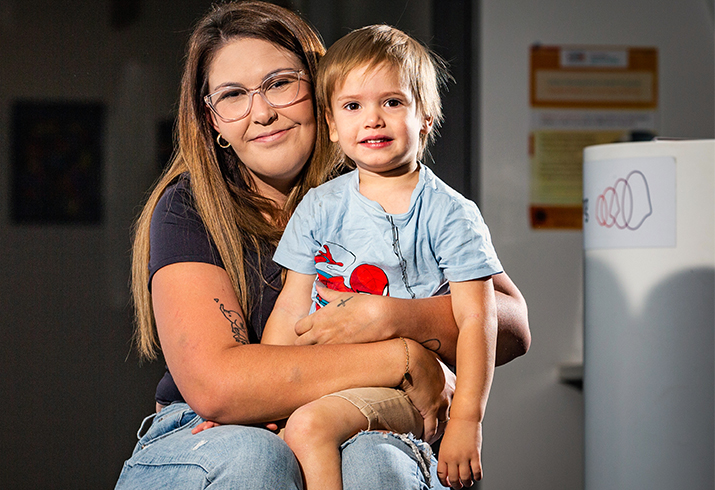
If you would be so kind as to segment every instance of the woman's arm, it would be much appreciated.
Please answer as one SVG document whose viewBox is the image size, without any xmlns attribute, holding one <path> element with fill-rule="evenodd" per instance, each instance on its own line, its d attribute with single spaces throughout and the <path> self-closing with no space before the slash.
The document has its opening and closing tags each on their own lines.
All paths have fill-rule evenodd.
<svg viewBox="0 0 715 490">
<path fill-rule="evenodd" d="M 456 360 L 456 343 L 459 332 L 453 316 L 451 297 L 447 295 L 414 300 L 336 292 L 323 287 L 319 294 L 331 303 L 314 314 L 299 321 L 295 328 L 299 336 L 298 343 L 302 345 L 368 342 L 399 337 L 411 338 L 437 353 L 448 363 L 454 365 Z M 531 339 L 528 322 L 528 312 L 526 303 L 518 288 L 504 272 L 493 277 L 497 309 L 498 331 L 496 365 L 504 364 L 528 352 Z"/>
<path fill-rule="evenodd" d="M 199 263 L 177 263 L 161 268 L 154 276 L 152 282 L 152 298 L 158 333 L 165 359 L 177 385 L 188 404 L 202 417 L 220 423 L 257 423 L 286 418 L 295 408 L 329 393 L 356 386 L 398 386 L 402 380 L 405 366 L 404 344 L 399 340 L 361 345 L 341 345 L 298 347 L 248 344 L 245 323 L 226 271 L 214 265 Z M 444 377 L 433 354 L 413 343 L 410 350 L 411 361 L 425 367 L 416 374 L 415 385 L 434 394 L 431 398 L 434 407 L 422 407 L 422 412 L 435 413 L 447 402 L 442 393 Z"/>
<path fill-rule="evenodd" d="M 496 300 L 498 329 L 497 334 L 496 367 L 505 364 L 518 357 L 527 353 L 530 347 L 531 339 L 528 317 L 528 310 L 526 302 L 519 289 L 505 272 L 492 276 Z"/>
</svg>

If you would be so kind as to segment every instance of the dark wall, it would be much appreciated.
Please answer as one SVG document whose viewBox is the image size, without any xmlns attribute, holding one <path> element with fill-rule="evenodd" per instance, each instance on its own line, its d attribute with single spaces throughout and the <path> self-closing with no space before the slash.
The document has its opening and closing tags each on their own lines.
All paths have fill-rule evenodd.
<svg viewBox="0 0 715 490">
<path fill-rule="evenodd" d="M 175 106 L 184 47 L 193 23 L 211 4 L 205 0 L 109 0 L 56 2 L 35 0 L 4 0 L 0 6 L 0 235 L 0 396 L 4 406 L 3 429 L 0 433 L 0 488 L 24 489 L 51 488 L 96 489 L 113 487 L 124 460 L 130 455 L 140 421 L 153 410 L 153 389 L 164 368 L 161 362 L 141 365 L 131 346 L 132 321 L 128 285 L 131 224 L 167 156 L 164 139 Z M 100 156 L 91 163 L 98 166 L 101 207 L 97 221 L 58 220 L 49 212 L 45 221 L 18 221 L 11 219 L 13 179 L 17 176 L 15 142 L 21 139 L 11 111 L 17 101 L 45 104 L 99 104 L 102 116 L 96 129 L 100 137 Z M 444 33 L 459 32 L 439 11 L 435 17 L 431 1 L 391 1 L 339 2 L 317 0 L 296 2 L 331 42 L 351 28 L 378 22 L 394 23 L 426 42 L 439 41 L 437 49 L 461 71 L 465 69 L 458 46 L 465 40 Z M 460 174 L 469 163 L 463 151 L 465 135 L 458 143 L 448 144 L 444 160 Z M 58 153 L 66 131 L 55 138 Z M 465 183 L 462 176 L 452 179 L 458 187 Z M 440 27 L 434 27 L 432 18 L 440 18 Z M 48 190 L 60 187 L 59 179 Z"/>
<path fill-rule="evenodd" d="M 70 488 L 77 489 L 112 488 L 125 458 L 130 455 L 139 423 L 153 408 L 153 390 L 162 368 L 161 363 L 140 365 L 130 346 L 132 329 L 128 290 L 130 225 L 146 190 L 159 171 L 155 131 L 160 122 L 170 117 L 176 96 L 183 47 L 193 20 L 205 10 L 208 1 L 65 2 L 6 0 L 0 6 L 0 268 L 0 394 L 3 404 L 3 429 L 0 433 L 0 489 Z M 11 199 L 22 199 L 13 190 L 18 140 L 26 150 L 41 137 L 17 133 L 12 109 L 19 100 L 42 106 L 60 105 L 69 114 L 74 107 L 89 103 L 102 107 L 97 129 L 101 156 L 90 161 L 99 170 L 100 220 L 73 221 L 71 212 L 59 214 L 48 208 L 36 219 L 17 221 L 11 219 Z M 55 133 L 52 150 L 45 151 L 42 161 L 50 168 L 72 154 L 73 133 L 68 127 Z M 37 202 L 47 202 L 51 190 L 63 188 L 68 172 L 49 175 L 50 181 Z M 23 165 L 33 180 L 28 188 L 40 189 L 39 176 L 31 174 L 32 150 L 27 150 Z M 34 132 L 43 131 L 42 121 L 36 123 Z"/>
</svg>

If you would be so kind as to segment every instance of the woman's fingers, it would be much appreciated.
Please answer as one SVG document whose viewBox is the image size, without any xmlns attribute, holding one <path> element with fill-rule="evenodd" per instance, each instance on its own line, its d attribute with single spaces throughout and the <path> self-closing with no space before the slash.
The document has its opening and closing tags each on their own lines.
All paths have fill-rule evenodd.
<svg viewBox="0 0 715 490">
<path fill-rule="evenodd" d="M 366 343 L 389 339 L 389 331 L 386 321 L 387 316 L 384 312 L 388 298 L 374 295 L 335 291 L 317 283 L 319 297 L 329 302 L 314 313 L 303 318 L 295 324 L 295 333 L 299 336 L 296 345 L 321 344 Z"/>
<path fill-rule="evenodd" d="M 423 421 L 423 432 L 422 439 L 426 442 L 430 444 L 437 439 L 438 421 L 436 415 L 429 414 Z"/>
</svg>

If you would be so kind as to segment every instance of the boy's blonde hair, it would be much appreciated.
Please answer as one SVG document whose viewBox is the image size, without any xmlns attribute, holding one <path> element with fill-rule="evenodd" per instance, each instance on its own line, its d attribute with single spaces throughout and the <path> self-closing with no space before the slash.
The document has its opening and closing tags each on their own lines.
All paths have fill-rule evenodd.
<svg viewBox="0 0 715 490">
<path fill-rule="evenodd" d="M 330 47 L 320 62 L 316 79 L 316 99 L 327 115 L 331 112 L 331 101 L 334 93 L 344 82 L 347 76 L 352 70 L 365 66 L 370 70 L 375 69 L 384 63 L 398 70 L 402 83 L 409 88 L 415 100 L 417 109 L 424 117 L 433 121 L 433 129 L 427 134 L 420 134 L 418 159 L 421 159 L 427 146 L 434 141 L 436 131 L 443 119 L 440 91 L 450 78 L 444 61 L 429 49 L 399 29 L 386 25 L 372 25 L 355 30 L 341 38 Z"/>
</svg>

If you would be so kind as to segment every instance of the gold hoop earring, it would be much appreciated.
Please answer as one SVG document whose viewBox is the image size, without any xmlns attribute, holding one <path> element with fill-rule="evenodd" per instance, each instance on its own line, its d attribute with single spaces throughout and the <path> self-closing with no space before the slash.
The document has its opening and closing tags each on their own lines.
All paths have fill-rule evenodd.
<svg viewBox="0 0 715 490">
<path fill-rule="evenodd" d="M 224 142 L 226 143 L 225 145 L 221 143 L 221 139 L 222 137 L 221 133 L 219 133 L 216 139 L 217 143 L 221 148 L 225 149 L 230 147 L 231 146 L 230 142 L 226 141 Z"/>
</svg>

